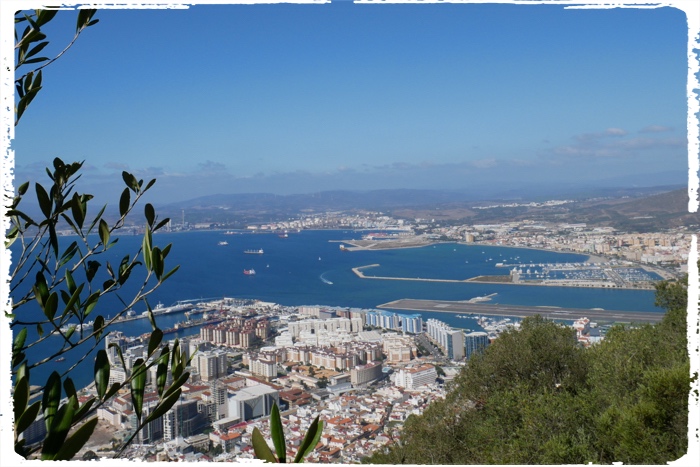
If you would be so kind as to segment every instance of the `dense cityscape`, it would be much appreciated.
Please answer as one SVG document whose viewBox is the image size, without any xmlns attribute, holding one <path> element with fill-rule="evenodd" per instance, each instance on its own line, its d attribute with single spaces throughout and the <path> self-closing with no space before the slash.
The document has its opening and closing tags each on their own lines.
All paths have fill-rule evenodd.
<svg viewBox="0 0 700 467">
<path fill-rule="evenodd" d="M 401 438 L 402 425 L 410 415 L 420 415 L 431 402 L 445 397 L 447 387 L 473 353 L 482 351 L 505 330 L 520 328 L 518 317 L 457 315 L 476 319 L 482 331 L 453 327 L 435 318 L 425 319 L 418 313 L 312 305 L 294 307 L 254 300 L 226 298 L 218 301 L 181 304 L 169 308 L 157 307 L 154 314 L 184 312 L 184 319 L 164 333 L 178 333 L 180 346 L 191 360 L 188 370 L 191 374 L 175 407 L 142 429 L 123 455 L 151 460 L 218 461 L 255 458 L 250 437 L 256 427 L 269 439 L 268 417 L 275 402 L 280 408 L 290 450 L 299 445 L 311 421 L 318 415 L 325 425 L 319 444 L 307 460 L 314 462 L 355 463 Z M 247 225 L 245 229 L 225 230 L 211 223 L 189 224 L 169 224 L 168 231 L 220 230 L 224 239 L 229 235 L 275 235 L 285 238 L 304 230 L 341 229 L 349 238 L 337 242 L 339 250 L 348 251 L 424 247 L 439 243 L 530 248 L 588 255 L 588 260 L 580 263 L 527 264 L 519 262 L 519 257 L 485 258 L 503 274 L 465 278 L 469 281 L 507 283 L 515 285 L 653 289 L 659 279 L 674 279 L 686 272 L 690 241 L 687 227 L 672 227 L 661 233 L 627 233 L 610 227 L 528 220 L 486 224 L 442 224 L 432 219 L 398 219 L 376 212 L 351 213 L 331 212 L 277 222 Z M 96 412 L 100 421 L 95 435 L 79 453 L 82 457 L 111 457 L 138 425 L 126 388 Z M 104 339 L 110 363 L 110 384 L 127 381 L 136 360 L 147 357 L 149 334 L 131 338 L 115 330 Z M 610 323 L 599 324 L 583 315 L 571 320 L 558 319 L 575 330 L 577 341 L 586 348 L 603 340 Z M 146 415 L 158 406 L 155 366 L 148 374 L 143 409 Z M 24 434 L 28 444 L 43 438 L 45 431 L 41 417 Z M 362 279 L 387 279 L 373 276 L 369 265 L 352 269 Z M 80 402 L 96 395 L 93 384 L 81 391 Z M 144 319 L 144 315 L 129 311 L 120 321 Z M 489 302 L 492 297 L 474 297 L 469 303 Z M 188 328 L 199 334 L 182 335 Z"/>
<path fill-rule="evenodd" d="M 488 332 L 464 332 L 436 319 L 423 321 L 420 314 L 408 315 L 386 311 L 314 306 L 291 307 L 248 300 L 224 299 L 220 301 L 187 306 L 187 320 L 202 313 L 203 324 L 198 335 L 179 338 L 179 343 L 191 360 L 191 375 L 177 404 L 162 417 L 148 424 L 128 449 L 126 455 L 150 460 L 227 461 L 254 457 L 251 446 L 251 432 L 256 427 L 269 436 L 267 418 L 274 402 L 280 406 L 290 446 L 298 446 L 311 420 L 319 414 L 325 427 L 319 446 L 308 460 L 318 462 L 357 462 L 400 435 L 402 423 L 412 414 L 420 414 L 431 401 L 444 397 L 446 384 L 454 377 L 472 353 L 481 351 L 505 329 L 520 326 L 516 320 L 480 317 L 479 324 Z M 80 454 L 91 451 L 99 456 L 112 457 L 114 449 L 130 435 L 137 421 L 126 389 L 98 411 L 100 423 L 97 434 Z M 137 359 L 145 357 L 149 335 L 131 338 L 112 331 L 105 340 L 111 367 L 109 385 L 126 381 Z M 573 323 L 579 342 L 587 346 L 603 338 L 595 324 L 584 318 Z M 143 408 L 147 415 L 157 405 L 154 368 L 148 374 Z M 43 420 L 39 419 L 24 435 L 29 443 L 46 435 Z M 85 400 L 96 392 L 93 385 L 81 391 L 80 400 Z"/>
</svg>

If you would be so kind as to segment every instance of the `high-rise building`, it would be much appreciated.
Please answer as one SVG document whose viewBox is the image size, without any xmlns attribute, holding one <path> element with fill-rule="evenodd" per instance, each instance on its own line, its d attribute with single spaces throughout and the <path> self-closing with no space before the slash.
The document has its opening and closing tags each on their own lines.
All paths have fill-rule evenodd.
<svg viewBox="0 0 700 467">
<path fill-rule="evenodd" d="M 184 400 L 181 398 L 170 410 L 163 415 L 163 440 L 170 441 L 178 437 L 187 437 L 200 432 L 207 426 L 207 417 L 198 411 L 198 407 L 197 400 Z"/>
<path fill-rule="evenodd" d="M 227 357 L 226 352 L 219 350 L 201 352 L 195 355 L 197 363 L 197 369 L 203 381 L 211 381 L 215 379 L 226 375 L 227 371 Z"/>
<path fill-rule="evenodd" d="M 471 332 L 464 335 L 465 341 L 465 358 L 469 359 L 473 353 L 483 351 L 489 344 L 488 334 L 484 332 Z"/>
<path fill-rule="evenodd" d="M 421 333 L 423 324 L 422 315 L 418 314 L 413 314 L 409 315 L 400 315 L 402 331 L 406 333 L 417 334 Z"/>
</svg>

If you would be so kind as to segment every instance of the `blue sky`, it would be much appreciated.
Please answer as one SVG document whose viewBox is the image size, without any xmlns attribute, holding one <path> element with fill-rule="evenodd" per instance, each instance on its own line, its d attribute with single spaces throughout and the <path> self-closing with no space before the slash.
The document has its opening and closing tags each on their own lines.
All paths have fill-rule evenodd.
<svg viewBox="0 0 700 467">
<path fill-rule="evenodd" d="M 158 178 L 151 200 L 157 204 L 211 194 L 245 192 L 304 193 L 335 189 L 503 187 L 570 183 L 644 185 L 686 182 L 687 166 L 687 26 L 684 12 L 674 9 L 566 9 L 559 5 L 359 4 L 339 2 L 316 5 L 224 5 L 165 10 L 99 10 L 100 23 L 87 30 L 67 54 L 44 71 L 44 87 L 16 129 L 16 181 L 36 180 L 54 157 L 86 161 L 83 190 L 115 197 L 121 190 L 121 171 L 127 169 L 142 178 Z M 70 39 L 76 12 L 62 12 L 47 32 L 56 48 Z"/>
</svg>

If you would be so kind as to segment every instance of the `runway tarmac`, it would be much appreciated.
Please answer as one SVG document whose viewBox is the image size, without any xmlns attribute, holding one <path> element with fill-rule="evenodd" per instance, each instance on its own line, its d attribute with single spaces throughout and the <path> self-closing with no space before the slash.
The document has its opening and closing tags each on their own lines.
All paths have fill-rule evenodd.
<svg viewBox="0 0 700 467">
<path fill-rule="evenodd" d="M 549 319 L 573 320 L 586 317 L 592 321 L 601 322 L 633 323 L 655 323 L 661 321 L 665 313 L 632 311 L 570 308 L 543 306 L 530 306 L 472 303 L 465 301 L 422 300 L 414 299 L 402 299 L 380 305 L 376 308 L 385 309 L 420 311 L 443 313 L 485 315 L 483 316 L 493 316 L 516 317 L 522 318 L 538 314 Z"/>
</svg>

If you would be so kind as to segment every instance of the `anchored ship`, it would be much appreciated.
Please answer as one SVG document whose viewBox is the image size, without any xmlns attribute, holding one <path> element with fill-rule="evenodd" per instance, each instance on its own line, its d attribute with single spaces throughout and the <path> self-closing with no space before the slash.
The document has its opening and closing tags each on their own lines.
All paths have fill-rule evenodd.
<svg viewBox="0 0 700 467">
<path fill-rule="evenodd" d="M 247 254 L 258 254 L 262 255 L 264 253 L 263 249 L 259 249 L 255 250 L 245 250 L 244 253 Z"/>
</svg>

